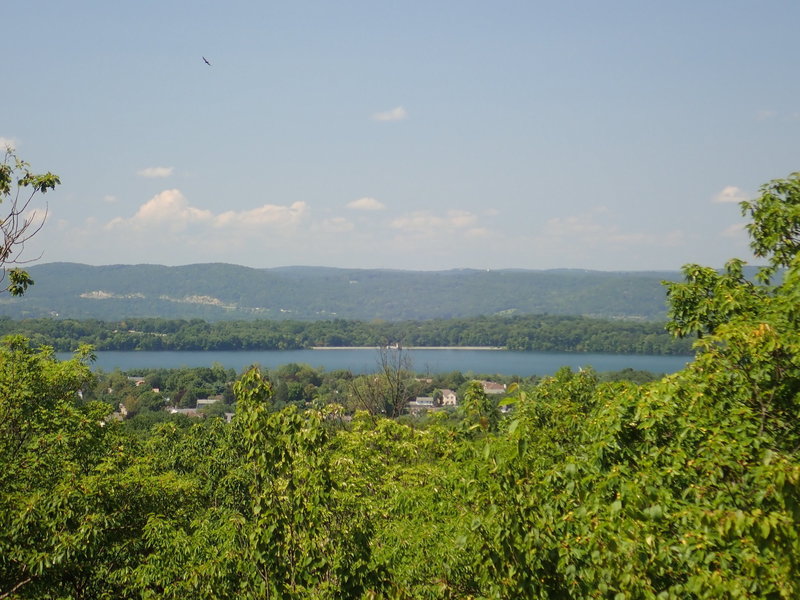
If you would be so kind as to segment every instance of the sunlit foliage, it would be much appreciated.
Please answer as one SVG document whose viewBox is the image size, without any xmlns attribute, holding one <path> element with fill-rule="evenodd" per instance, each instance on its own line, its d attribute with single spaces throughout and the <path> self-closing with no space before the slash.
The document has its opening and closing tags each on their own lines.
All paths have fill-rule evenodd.
<svg viewBox="0 0 800 600">
<path fill-rule="evenodd" d="M 695 338 L 696 359 L 680 372 L 654 382 L 604 381 L 595 372 L 564 369 L 536 384 L 513 385 L 511 396 L 494 402 L 477 382 L 464 382 L 464 401 L 455 414 L 440 412 L 409 424 L 368 411 L 347 415 L 342 405 L 278 403 L 270 380 L 255 368 L 244 373 L 233 388 L 238 407 L 232 423 L 212 417 L 189 424 L 166 421 L 136 432 L 112 420 L 108 404 L 86 400 L 93 387 L 89 350 L 60 363 L 47 348 L 36 350 L 17 336 L 0 347 L 0 598 L 600 598 L 627 599 L 798 598 L 800 588 L 800 259 L 792 235 L 797 192 L 791 180 L 766 185 L 763 198 L 745 206 L 755 219 L 753 248 L 769 262 L 757 284 L 742 278 L 740 261 L 732 261 L 722 274 L 697 266 L 686 266 L 686 282 L 669 286 L 673 334 Z M 302 370 L 298 366 L 281 373 L 289 381 Z M 779 284 L 772 283 L 777 267 L 784 269 Z"/>
</svg>

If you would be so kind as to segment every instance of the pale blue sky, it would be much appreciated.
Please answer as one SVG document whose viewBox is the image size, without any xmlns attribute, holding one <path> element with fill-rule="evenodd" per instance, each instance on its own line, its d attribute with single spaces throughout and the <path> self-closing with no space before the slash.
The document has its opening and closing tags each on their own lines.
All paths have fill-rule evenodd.
<svg viewBox="0 0 800 600">
<path fill-rule="evenodd" d="M 311 265 L 416 269 L 477 268 L 580 268 L 610 270 L 677 269 L 687 261 L 719 266 L 729 257 L 750 258 L 736 200 L 754 196 L 762 183 L 800 169 L 800 48 L 796 33 L 800 2 L 637 2 L 306 1 L 276 2 L 80 1 L 24 1 L 3 5 L 0 135 L 37 169 L 58 172 L 64 184 L 48 196 L 49 221 L 25 253 L 49 262 L 184 264 L 217 261 L 260 267 Z"/>
</svg>

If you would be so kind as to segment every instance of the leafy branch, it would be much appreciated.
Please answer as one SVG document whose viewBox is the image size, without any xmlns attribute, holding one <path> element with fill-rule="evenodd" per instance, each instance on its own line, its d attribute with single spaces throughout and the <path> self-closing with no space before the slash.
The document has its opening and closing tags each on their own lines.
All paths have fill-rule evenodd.
<svg viewBox="0 0 800 600">
<path fill-rule="evenodd" d="M 37 193 L 43 194 L 60 184 L 60 178 L 52 173 L 36 174 L 31 171 L 28 163 L 18 158 L 13 148 L 7 146 L 2 164 L 0 164 L 0 202 L 8 202 L 5 214 L 0 221 L 0 229 L 2 236 L 0 243 L 0 265 L 3 269 L 0 275 L 0 281 L 4 281 L 7 275 L 9 284 L 6 289 L 14 296 L 20 296 L 34 283 L 26 271 L 17 267 L 10 269 L 6 266 L 22 264 L 37 259 L 23 260 L 21 255 L 26 243 L 39 233 L 47 219 L 48 211 L 47 204 L 42 211 L 36 209 L 30 210 L 33 199 Z"/>
</svg>

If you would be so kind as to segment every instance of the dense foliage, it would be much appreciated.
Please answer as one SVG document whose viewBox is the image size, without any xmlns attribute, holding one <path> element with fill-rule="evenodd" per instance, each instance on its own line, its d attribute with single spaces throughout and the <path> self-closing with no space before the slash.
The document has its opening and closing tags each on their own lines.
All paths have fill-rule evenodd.
<svg viewBox="0 0 800 600">
<path fill-rule="evenodd" d="M 199 320 L 132 319 L 119 322 L 106 322 L 95 320 L 78 321 L 67 319 L 35 319 L 16 321 L 0 318 L 0 334 L 22 334 L 37 343 L 50 345 L 61 351 L 72 351 L 81 344 L 91 344 L 98 350 L 252 350 L 296 349 L 320 346 L 380 346 L 389 343 L 423 347 L 446 346 L 484 346 L 505 347 L 514 350 L 662 354 L 688 354 L 692 345 L 684 340 L 676 340 L 667 333 L 663 324 L 645 321 L 591 319 L 586 317 L 537 315 L 533 316 L 484 317 L 422 321 L 384 322 L 351 321 L 339 319 L 330 321 L 227 321 L 211 323 Z"/>
<path fill-rule="evenodd" d="M 769 285 L 769 270 L 755 286 L 741 279 L 739 262 L 732 262 L 722 274 L 687 265 L 685 282 L 669 285 L 673 331 L 680 336 L 699 334 L 696 359 L 685 370 L 651 383 L 602 382 L 594 372 L 564 369 L 535 385 L 521 384 L 503 404 L 514 407 L 509 414 L 488 398 L 480 385 L 468 383 L 456 422 L 438 411 L 421 428 L 363 411 L 346 420 L 340 405 L 277 408 L 273 384 L 254 368 L 235 383 L 236 415 L 230 424 L 212 417 L 187 426 L 169 421 L 138 433 L 107 418 L 108 405 L 78 397 L 93 384 L 85 351 L 69 362 L 57 362 L 47 349 L 32 350 L 20 337 L 8 339 L 0 352 L 0 598 L 583 598 L 644 599 L 797 598 L 800 594 L 800 264 L 796 233 L 778 235 L 781 252 L 771 253 L 773 232 L 797 231 L 778 225 L 754 229 L 754 249 L 768 260 L 768 269 L 787 268 L 781 284 Z M 776 199 L 774 186 L 765 186 L 761 198 L 746 206 L 756 215 Z M 800 194 L 779 201 L 800 206 Z"/>
</svg>

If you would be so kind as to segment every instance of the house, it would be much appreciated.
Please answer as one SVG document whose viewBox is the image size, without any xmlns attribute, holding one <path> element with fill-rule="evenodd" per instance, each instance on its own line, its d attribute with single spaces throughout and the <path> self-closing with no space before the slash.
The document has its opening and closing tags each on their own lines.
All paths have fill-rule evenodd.
<svg viewBox="0 0 800 600">
<path fill-rule="evenodd" d="M 133 383 L 137 388 L 145 383 L 145 379 L 144 377 L 136 376 L 128 376 L 127 379 Z"/>
<path fill-rule="evenodd" d="M 488 395 L 495 394 L 504 394 L 507 390 L 507 385 L 489 381 L 479 381 L 482 385 L 484 393 Z"/>
<path fill-rule="evenodd" d="M 456 406 L 458 402 L 456 393 L 452 390 L 448 389 L 441 389 L 442 397 L 442 406 Z"/>
<path fill-rule="evenodd" d="M 170 414 L 180 414 L 184 415 L 188 417 L 199 417 L 201 416 L 196 409 L 190 408 L 177 408 L 171 407 L 167 409 Z"/>
<path fill-rule="evenodd" d="M 221 401 L 223 398 L 205 398 L 201 399 L 197 399 L 196 404 L 196 408 L 199 409 L 203 408 L 203 407 L 211 405 Z"/>
<path fill-rule="evenodd" d="M 412 401 L 408 402 L 406 406 L 406 411 L 413 415 L 418 415 L 431 410 L 436 410 L 434 404 L 434 399 L 431 397 L 417 397 Z"/>
</svg>

